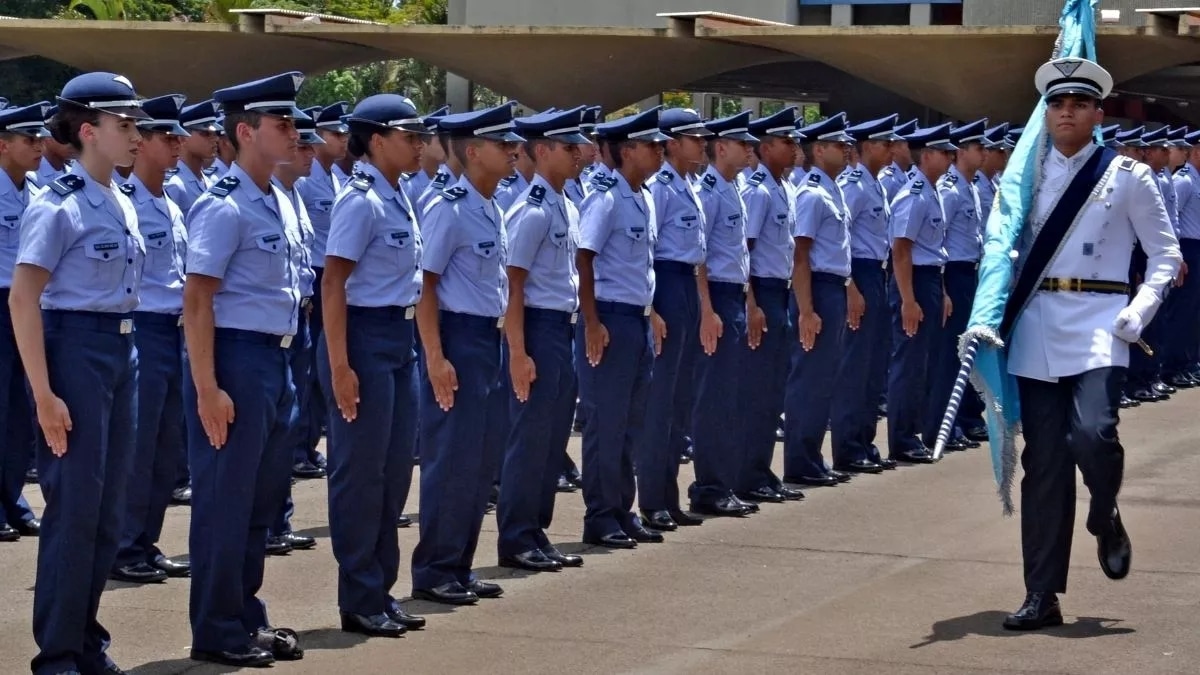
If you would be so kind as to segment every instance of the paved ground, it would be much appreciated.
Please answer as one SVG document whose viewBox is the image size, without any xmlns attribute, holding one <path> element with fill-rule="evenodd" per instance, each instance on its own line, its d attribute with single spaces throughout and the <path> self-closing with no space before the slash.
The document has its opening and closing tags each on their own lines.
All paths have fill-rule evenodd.
<svg viewBox="0 0 1200 675">
<path fill-rule="evenodd" d="M 1196 452 L 1200 422 L 1194 416 L 1200 393 L 1185 392 L 1173 400 L 1128 412 L 1122 431 L 1128 454 L 1122 511 L 1135 546 L 1134 573 L 1122 582 L 1109 582 L 1097 568 L 1093 539 L 1078 525 L 1070 594 L 1064 598 L 1067 626 L 1037 634 L 1010 634 L 999 623 L 1023 599 L 1017 520 L 1001 518 L 985 450 L 953 454 L 940 464 L 857 478 L 845 487 L 812 490 L 804 503 L 768 507 L 749 519 L 715 521 L 671 535 L 666 543 L 616 553 L 579 545 L 582 511 L 579 494 L 561 496 L 552 539 L 587 556 L 583 569 L 531 576 L 494 567 L 495 522 L 487 520 L 478 560 L 483 577 L 502 582 L 506 596 L 456 611 L 414 601 L 409 609 L 429 617 L 429 628 L 397 640 L 360 638 L 337 631 L 335 567 L 327 537 L 324 481 L 308 481 L 296 487 L 298 527 L 320 539 L 317 550 L 269 559 L 265 590 L 274 621 L 301 631 L 308 656 L 301 662 L 275 665 L 278 672 L 297 673 L 523 673 L 549 669 L 573 673 L 670 673 L 763 671 L 818 674 L 1013 673 L 1200 673 L 1200 531 L 1200 453 Z M 112 654 L 123 667 L 141 675 L 222 673 L 231 671 L 188 661 L 187 580 L 151 586 L 110 583 L 100 616 L 115 636 Z M 26 673 L 34 647 L 29 631 L 36 541 L 0 545 L 5 572 L 0 581 L 0 674 Z M 189 510 L 171 509 L 163 548 L 170 553 L 183 552 Z M 403 554 L 409 555 L 418 533 L 402 530 Z M 410 590 L 406 569 L 397 587 L 397 596 Z"/>
</svg>

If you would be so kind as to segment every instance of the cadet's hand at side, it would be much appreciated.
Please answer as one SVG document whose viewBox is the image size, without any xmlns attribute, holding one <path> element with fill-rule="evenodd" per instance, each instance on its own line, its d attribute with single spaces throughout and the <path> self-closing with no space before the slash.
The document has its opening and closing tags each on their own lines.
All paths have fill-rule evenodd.
<svg viewBox="0 0 1200 675">
<path fill-rule="evenodd" d="M 216 449 L 221 449 L 228 440 L 228 426 L 234 422 L 235 418 L 234 402 L 225 391 L 217 387 L 198 392 L 198 413 L 207 437 L 211 445 Z"/>
<path fill-rule="evenodd" d="M 656 312 L 652 312 L 650 319 L 654 344 L 654 352 L 656 356 L 661 354 L 663 342 L 667 336 L 667 327 L 664 319 Z"/>
<path fill-rule="evenodd" d="M 67 434 L 72 428 L 72 423 L 67 406 L 62 399 L 51 394 L 44 400 L 36 400 L 36 411 L 38 420 L 50 449 L 56 457 L 63 457 L 67 451 Z"/>
<path fill-rule="evenodd" d="M 748 344 L 751 349 L 756 349 L 761 345 L 762 339 L 762 335 L 768 330 L 766 321 L 765 312 L 760 308 L 756 306 L 748 309 L 747 319 L 748 339 Z"/>
<path fill-rule="evenodd" d="M 360 401 L 359 392 L 359 382 L 355 371 L 347 365 L 332 370 L 332 384 L 338 408 L 346 422 L 353 422 L 357 415 L 357 405 Z"/>
<path fill-rule="evenodd" d="M 948 319 L 952 315 L 953 309 L 953 304 L 948 295 L 944 294 L 943 298 L 942 324 L 944 327 Z"/>
<path fill-rule="evenodd" d="M 810 351 L 815 345 L 815 341 L 822 328 L 822 320 L 819 315 L 812 311 L 802 312 L 799 317 L 799 335 L 802 348 L 806 351 Z"/>
<path fill-rule="evenodd" d="M 609 343 L 609 334 L 606 327 L 602 323 L 598 322 L 587 322 L 585 329 L 585 339 L 588 363 L 594 367 L 599 365 L 605 349 Z"/>
<path fill-rule="evenodd" d="M 537 379 L 535 362 L 527 353 L 513 354 L 510 359 L 510 372 L 514 393 L 519 401 L 523 403 L 528 400 L 532 383 Z"/>
<path fill-rule="evenodd" d="M 858 290 L 854 284 L 850 284 L 847 290 L 847 324 L 850 329 L 856 331 L 860 328 L 862 319 L 866 309 L 864 296 Z"/>
<path fill-rule="evenodd" d="M 428 374 L 434 394 L 439 406 L 443 411 L 447 412 L 454 406 L 454 399 L 458 386 L 456 372 L 453 365 L 444 357 L 434 361 L 430 361 L 427 366 Z"/>
<path fill-rule="evenodd" d="M 723 334 L 723 323 L 720 317 L 714 312 L 702 313 L 700 325 L 700 341 L 705 354 L 710 356 L 716 351 L 718 340 Z"/>
<path fill-rule="evenodd" d="M 903 329 L 906 335 L 911 338 L 916 334 L 919 324 L 923 319 L 923 312 L 917 302 L 913 301 L 903 301 L 901 308 L 902 321 Z"/>
</svg>

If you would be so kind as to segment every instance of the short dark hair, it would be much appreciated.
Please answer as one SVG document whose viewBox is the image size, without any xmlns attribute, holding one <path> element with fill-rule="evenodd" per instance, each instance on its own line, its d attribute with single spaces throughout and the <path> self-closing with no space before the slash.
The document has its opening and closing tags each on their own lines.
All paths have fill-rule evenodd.
<svg viewBox="0 0 1200 675">
<path fill-rule="evenodd" d="M 619 170 L 623 167 L 623 159 L 621 155 L 622 148 L 631 147 L 629 141 L 625 140 L 605 140 L 604 143 L 608 151 L 611 162 L 612 161 L 614 169 Z"/>
<path fill-rule="evenodd" d="M 83 124 L 98 125 L 101 111 L 64 102 L 59 107 L 58 111 L 47 125 L 54 139 L 60 143 L 71 146 L 77 151 L 82 151 L 82 144 L 80 139 L 79 132 Z"/>
<path fill-rule="evenodd" d="M 371 140 L 374 135 L 379 134 L 386 136 L 389 130 L 378 129 L 369 131 L 361 130 L 352 130 L 349 136 L 347 148 L 347 152 L 353 156 L 358 157 L 366 156 L 371 159 L 370 144 Z"/>
<path fill-rule="evenodd" d="M 226 114 L 224 124 L 226 131 L 226 136 L 236 152 L 241 152 L 240 142 L 237 137 L 237 128 L 239 124 L 245 124 L 254 129 L 259 129 L 263 117 L 262 113 L 250 111 L 241 111 Z"/>
<path fill-rule="evenodd" d="M 450 149 L 455 159 L 465 168 L 467 164 L 467 148 L 469 147 L 482 145 L 484 141 L 478 138 L 450 138 Z"/>
</svg>

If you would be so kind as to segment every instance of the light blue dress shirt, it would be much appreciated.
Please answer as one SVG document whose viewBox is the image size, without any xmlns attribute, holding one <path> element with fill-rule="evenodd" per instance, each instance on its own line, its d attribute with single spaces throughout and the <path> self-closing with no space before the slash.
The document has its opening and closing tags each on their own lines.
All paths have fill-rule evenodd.
<svg viewBox="0 0 1200 675">
<path fill-rule="evenodd" d="M 864 165 L 860 164 L 854 170 L 845 174 L 839 185 L 842 189 L 850 219 L 851 258 L 887 261 L 890 248 L 889 225 L 891 211 L 883 187 Z"/>
<path fill-rule="evenodd" d="M 935 187 L 918 170 L 917 177 L 904 186 L 892 202 L 891 236 L 893 240 L 902 238 L 912 241 L 912 264 L 926 266 L 944 266 L 948 259 L 945 244 L 946 227 L 943 209 Z"/>
<path fill-rule="evenodd" d="M 832 274 L 849 278 L 851 269 L 851 259 L 848 209 L 841 188 L 821 169 L 814 166 L 796 195 L 794 236 L 808 238 L 813 242 L 809 252 L 809 260 L 812 271 Z"/>
<path fill-rule="evenodd" d="M 946 235 L 944 243 L 948 261 L 961 262 L 979 262 L 982 254 L 983 237 L 980 199 L 972 181 L 967 180 L 956 166 L 951 165 L 948 172 L 938 183 L 938 192 L 942 202 L 946 226 Z"/>
<path fill-rule="evenodd" d="M 322 267 L 326 253 L 326 246 L 330 225 L 330 216 L 335 199 L 347 184 L 330 172 L 325 170 L 321 163 L 314 160 L 311 167 L 309 176 L 300 179 L 295 186 L 303 202 L 314 231 L 314 239 L 311 252 L 315 266 Z"/>
<path fill-rule="evenodd" d="M 598 300 L 648 307 L 652 304 L 655 289 L 654 252 L 658 229 L 653 200 L 645 189 L 634 191 L 621 173 L 617 172 L 610 177 L 604 177 L 593 182 L 592 190 L 585 199 L 580 216 L 580 249 L 594 251 L 595 295 Z"/>
<path fill-rule="evenodd" d="M 174 315 L 180 315 L 182 311 L 185 264 L 187 252 L 187 234 L 181 209 L 165 196 L 160 197 L 153 195 L 137 175 L 131 175 L 128 182 L 119 187 L 134 205 L 146 251 L 138 311 Z"/>
<path fill-rule="evenodd" d="M 509 242 L 509 266 L 523 269 L 529 272 L 524 285 L 525 306 L 567 312 L 578 311 L 579 276 L 575 259 L 580 236 L 579 213 L 574 204 L 562 194 L 556 192 L 542 176 L 535 174 L 531 183 L 506 216 Z"/>
<path fill-rule="evenodd" d="M 37 189 L 27 177 L 19 189 L 6 172 L 0 170 L 0 288 L 10 288 L 19 247 L 21 231 L 21 220 L 33 194 Z"/>
<path fill-rule="evenodd" d="M 795 242 L 792 235 L 795 219 L 794 205 L 789 190 L 778 182 L 761 166 L 760 170 L 750 175 L 741 190 L 741 195 L 747 211 L 746 238 L 755 242 L 750 251 L 750 276 L 790 280 L 793 272 Z"/>
<path fill-rule="evenodd" d="M 421 218 L 424 247 L 421 264 L 424 270 L 440 275 L 437 291 L 440 310 L 486 317 L 499 317 L 505 315 L 508 298 L 507 259 L 507 240 L 503 212 L 498 209 L 493 200 L 485 199 L 475 188 L 464 173 L 456 184 L 431 200 Z"/>
<path fill-rule="evenodd" d="M 687 178 L 678 174 L 669 163 L 665 163 L 660 171 L 646 182 L 653 200 L 658 228 L 658 232 L 654 256 L 656 260 L 674 261 L 697 266 L 705 260 L 705 234 L 703 206 Z"/>
</svg>

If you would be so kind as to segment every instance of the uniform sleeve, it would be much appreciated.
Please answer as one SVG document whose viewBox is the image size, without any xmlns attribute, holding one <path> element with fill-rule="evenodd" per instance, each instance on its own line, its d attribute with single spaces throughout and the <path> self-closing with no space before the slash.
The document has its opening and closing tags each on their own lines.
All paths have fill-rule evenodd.
<svg viewBox="0 0 1200 675">
<path fill-rule="evenodd" d="M 240 246 L 241 230 L 240 216 L 236 206 L 228 200 L 216 197 L 210 193 L 201 197 L 192 208 L 187 217 L 189 239 L 186 272 L 223 279 L 229 262 Z"/>
<path fill-rule="evenodd" d="M 436 198 L 426 207 L 422 230 L 423 241 L 422 266 L 424 270 L 440 275 L 444 274 L 451 258 L 459 245 L 459 235 L 461 228 L 455 226 L 456 209 L 453 202 L 447 201 L 443 198 Z"/>
<path fill-rule="evenodd" d="M 326 256 L 332 256 L 356 262 L 361 259 L 373 235 L 376 220 L 374 210 L 365 192 L 358 191 L 360 195 L 345 195 L 335 203 L 330 216 L 330 227 L 326 247 Z"/>
<path fill-rule="evenodd" d="M 795 201 L 795 221 L 792 233 L 793 237 L 801 237 L 815 239 L 822 218 L 825 205 L 820 194 L 815 189 L 803 189 L 797 195 Z"/>
<path fill-rule="evenodd" d="M 539 248 L 548 236 L 550 224 L 548 209 L 519 202 L 509 214 L 508 231 L 509 265 L 526 270 L 530 270 Z"/>
<path fill-rule="evenodd" d="M 953 185 L 949 185 L 944 182 L 938 182 L 937 191 L 942 201 L 943 209 L 947 219 L 952 220 L 957 220 L 963 205 L 963 200 L 958 190 Z"/>
<path fill-rule="evenodd" d="M 861 183 L 850 183 L 848 181 L 841 185 L 850 221 L 853 222 L 860 216 L 865 203 L 865 198 L 864 189 Z"/>
<path fill-rule="evenodd" d="M 1148 258 L 1143 286 L 1152 288 L 1161 300 L 1164 296 L 1164 292 L 1177 274 L 1182 260 L 1178 241 L 1169 220 L 1164 202 L 1154 182 L 1154 178 L 1146 164 L 1136 164 L 1129 177 L 1128 216 L 1136 236 Z"/>
<path fill-rule="evenodd" d="M 756 239 L 760 236 L 766 221 L 770 216 L 769 212 L 770 196 L 766 191 L 758 186 L 746 184 L 741 191 L 741 195 L 746 208 L 746 239 L 751 240 Z"/>
<path fill-rule="evenodd" d="M 923 200 L 909 191 L 904 191 L 894 199 L 892 206 L 892 218 L 890 230 L 891 239 L 906 239 L 915 241 L 919 232 L 924 215 Z"/>
<path fill-rule="evenodd" d="M 34 265 L 53 272 L 77 238 L 77 232 L 71 221 L 69 210 L 63 204 L 44 198 L 34 200 L 25 211 L 21 220 L 17 263 Z"/>
<path fill-rule="evenodd" d="M 1175 191 L 1177 200 L 1176 203 L 1178 213 L 1182 215 L 1187 205 L 1193 197 L 1192 180 L 1190 176 L 1184 173 L 1180 173 L 1172 177 L 1172 184 Z"/>
<path fill-rule="evenodd" d="M 614 198 L 610 192 L 601 192 L 594 189 L 585 199 L 583 206 L 580 210 L 580 248 L 592 251 L 600 254 L 611 233 L 612 223 L 612 214 L 615 208 Z"/>
<path fill-rule="evenodd" d="M 173 176 L 163 185 L 165 194 L 183 210 L 187 200 L 186 191 L 179 176 Z"/>
</svg>

